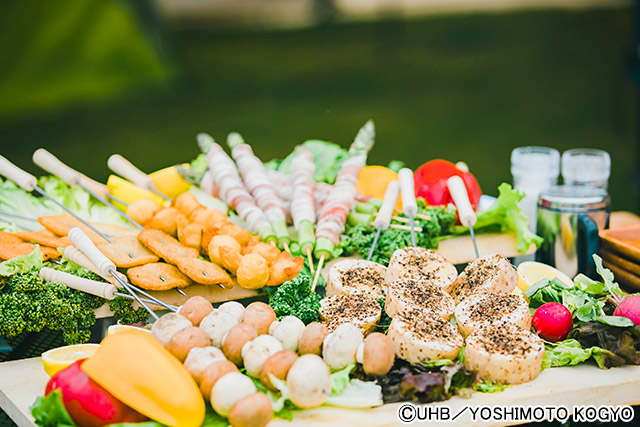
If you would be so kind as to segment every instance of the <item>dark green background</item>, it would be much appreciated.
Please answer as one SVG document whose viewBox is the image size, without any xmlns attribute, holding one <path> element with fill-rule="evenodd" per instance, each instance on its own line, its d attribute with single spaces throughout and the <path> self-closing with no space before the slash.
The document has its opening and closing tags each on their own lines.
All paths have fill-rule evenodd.
<svg viewBox="0 0 640 427">
<path fill-rule="evenodd" d="M 383 164 L 399 158 L 413 168 L 432 158 L 467 161 L 486 193 L 495 194 L 498 183 L 511 180 L 508 155 L 515 146 L 544 145 L 562 150 L 579 147 L 598 147 L 609 151 L 613 160 L 610 187 L 614 209 L 638 210 L 638 195 L 632 182 L 638 169 L 636 88 L 628 73 L 635 21 L 632 9 L 577 11 L 546 11 L 438 16 L 412 20 L 327 25 L 304 30 L 255 32 L 172 30 L 146 24 L 140 27 L 140 17 L 123 6 L 154 56 L 149 56 L 137 39 L 132 44 L 137 50 L 125 56 L 128 38 L 118 45 L 105 34 L 80 44 L 77 40 L 92 26 L 75 29 L 67 38 L 71 48 L 30 70 L 30 79 L 13 86 L 11 80 L 21 73 L 6 74 L 7 60 L 20 51 L 5 49 L 0 74 L 0 94 L 15 96 L 32 81 L 45 80 L 43 86 L 70 85 L 95 71 L 104 75 L 98 86 L 113 72 L 126 82 L 104 91 L 88 91 L 53 102 L 28 105 L 0 108 L 0 153 L 33 172 L 40 172 L 30 163 L 31 152 L 43 145 L 70 165 L 101 181 L 107 179 L 106 157 L 118 151 L 147 172 L 193 158 L 197 153 L 195 133 L 206 130 L 221 142 L 229 131 L 240 131 L 262 159 L 282 157 L 304 139 L 320 138 L 348 145 L 359 127 L 370 117 L 376 122 L 377 141 L 368 162 Z M 95 61 L 86 68 L 73 51 L 92 59 L 107 39 L 111 60 Z M 116 32 L 129 31 L 123 23 Z M 71 60 L 71 73 L 63 72 Z"/>
</svg>

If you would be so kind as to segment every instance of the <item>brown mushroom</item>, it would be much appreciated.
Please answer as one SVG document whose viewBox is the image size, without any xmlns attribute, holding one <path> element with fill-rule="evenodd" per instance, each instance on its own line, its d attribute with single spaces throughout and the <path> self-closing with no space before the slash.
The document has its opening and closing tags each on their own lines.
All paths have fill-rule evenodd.
<svg viewBox="0 0 640 427">
<path fill-rule="evenodd" d="M 239 323 L 230 329 L 227 333 L 222 342 L 222 349 L 226 357 L 232 362 L 241 367 L 243 361 L 241 352 L 244 345 L 258 336 L 258 333 L 254 327 L 245 323 Z"/>
<path fill-rule="evenodd" d="M 192 348 L 197 347 L 206 347 L 211 344 L 211 340 L 205 332 L 196 326 L 191 326 L 175 333 L 170 340 L 167 347 L 172 354 L 182 362 L 186 359 L 187 355 Z"/>
<path fill-rule="evenodd" d="M 273 411 L 270 400 L 264 393 L 256 392 L 256 393 L 246 396 L 234 403 L 229 412 L 228 418 L 231 426 L 236 427 L 266 427 L 273 417 Z"/>
<path fill-rule="evenodd" d="M 277 316 L 272 308 L 263 302 L 253 302 L 247 306 L 243 314 L 241 322 L 253 326 L 260 336 L 267 333 L 272 322 L 276 320 Z"/>
<path fill-rule="evenodd" d="M 203 297 L 198 295 L 199 296 L 194 296 L 186 300 L 184 304 L 180 308 L 178 313 L 188 319 L 195 326 L 199 326 L 202 319 L 212 312 L 213 308 L 212 304 Z"/>
<path fill-rule="evenodd" d="M 230 372 L 238 372 L 236 365 L 227 360 L 219 360 L 209 365 L 204 371 L 201 376 L 200 389 L 202 394 L 207 402 L 210 398 L 210 394 L 213 387 L 219 378 Z"/>
<path fill-rule="evenodd" d="M 393 344 L 388 336 L 377 332 L 369 334 L 365 339 L 364 343 L 360 345 L 357 356 L 358 362 L 362 363 L 365 373 L 369 375 L 378 376 L 383 376 L 391 370 L 395 359 L 395 352 Z M 362 350 L 362 357 L 359 356 Z"/>
<path fill-rule="evenodd" d="M 303 331 L 298 344 L 298 351 L 300 355 L 307 354 L 311 354 L 322 355 L 322 345 L 325 338 L 329 332 L 325 324 L 317 322 L 313 322 L 308 324 Z"/>
<path fill-rule="evenodd" d="M 260 372 L 260 380 L 266 387 L 274 391 L 279 390 L 272 384 L 270 374 L 277 378 L 284 381 L 289 370 L 293 363 L 298 359 L 298 355 L 292 351 L 288 350 L 284 350 L 270 356 L 263 365 Z"/>
</svg>

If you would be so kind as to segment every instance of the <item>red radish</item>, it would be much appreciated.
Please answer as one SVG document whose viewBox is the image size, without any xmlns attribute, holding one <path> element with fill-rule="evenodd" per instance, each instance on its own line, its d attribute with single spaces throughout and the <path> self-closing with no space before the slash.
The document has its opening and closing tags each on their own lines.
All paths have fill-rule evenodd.
<svg viewBox="0 0 640 427">
<path fill-rule="evenodd" d="M 613 314 L 614 316 L 618 316 L 625 317 L 629 319 L 636 325 L 640 324 L 640 295 L 634 295 L 624 299 L 616 308 Z"/>
<path fill-rule="evenodd" d="M 45 396 L 49 394 L 56 389 L 61 389 L 63 404 L 76 424 L 85 427 L 98 427 L 116 423 L 134 423 L 143 421 L 147 418 L 120 401 L 91 379 L 81 369 L 81 364 L 87 359 L 82 359 L 55 374 L 46 385 Z"/>
<path fill-rule="evenodd" d="M 541 338 L 551 342 L 556 342 L 565 339 L 573 326 L 573 320 L 570 311 L 562 304 L 555 302 L 550 302 L 544 304 L 537 309 L 534 314 L 532 319 L 532 323 Z"/>
</svg>

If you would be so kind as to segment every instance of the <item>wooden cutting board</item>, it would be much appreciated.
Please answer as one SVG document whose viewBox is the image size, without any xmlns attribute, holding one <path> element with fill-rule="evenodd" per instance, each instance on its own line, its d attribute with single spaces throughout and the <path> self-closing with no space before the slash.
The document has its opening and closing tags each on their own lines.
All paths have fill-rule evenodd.
<svg viewBox="0 0 640 427">
<path fill-rule="evenodd" d="M 640 404 L 640 366 L 625 366 L 608 370 L 600 370 L 595 365 L 585 364 L 579 366 L 547 369 L 531 382 L 510 387 L 501 393 L 487 394 L 475 392 L 471 398 L 454 397 L 450 401 L 428 404 L 431 407 L 449 407 L 451 414 L 456 414 L 466 406 L 477 407 L 485 405 L 494 407 L 500 405 L 512 407 L 517 405 L 528 407 L 539 405 L 549 406 L 565 405 L 571 411 L 574 406 L 593 405 L 631 405 Z M 44 390 L 48 377 L 44 371 L 40 358 L 32 358 L 23 360 L 0 363 L 0 406 L 19 427 L 35 427 L 28 408 Z M 325 407 L 295 412 L 293 422 L 276 419 L 269 425 L 286 427 L 299 426 L 392 426 L 400 424 L 396 415 L 400 402 L 370 409 L 350 409 Z M 500 422 L 472 422 L 470 410 L 464 410 L 461 416 L 453 422 L 440 423 L 449 426 L 485 425 L 506 425 L 518 423 Z"/>
</svg>

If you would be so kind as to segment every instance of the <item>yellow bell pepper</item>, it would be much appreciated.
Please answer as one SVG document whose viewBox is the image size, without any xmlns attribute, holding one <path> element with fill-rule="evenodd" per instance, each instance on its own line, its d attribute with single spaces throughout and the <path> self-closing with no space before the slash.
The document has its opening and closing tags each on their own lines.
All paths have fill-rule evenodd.
<svg viewBox="0 0 640 427">
<path fill-rule="evenodd" d="M 190 189 L 190 184 L 181 177 L 177 170 L 176 166 L 172 166 L 157 171 L 149 175 L 155 186 L 158 190 L 172 198 L 174 198 Z"/>
<path fill-rule="evenodd" d="M 205 414 L 205 405 L 199 389 L 194 380 L 178 359 L 174 356 L 148 332 L 133 329 L 120 331 L 105 338 L 97 351 L 82 364 L 82 370 L 92 379 L 124 403 L 152 419 L 168 426 L 185 427 L 198 427 L 202 424 Z"/>
<path fill-rule="evenodd" d="M 159 205 L 163 205 L 166 201 L 157 195 L 115 175 L 110 175 L 107 182 L 107 185 L 112 195 L 128 203 L 132 203 L 138 200 L 145 199 L 149 199 L 155 202 Z M 126 207 L 116 204 L 119 209 L 126 211 Z"/>
<path fill-rule="evenodd" d="M 383 200 L 387 186 L 391 181 L 398 180 L 398 174 L 388 168 L 377 165 L 363 167 L 359 172 L 356 186 L 356 190 L 361 194 L 372 197 L 379 200 Z M 402 211 L 401 199 L 399 198 L 395 208 L 396 211 Z"/>
</svg>

